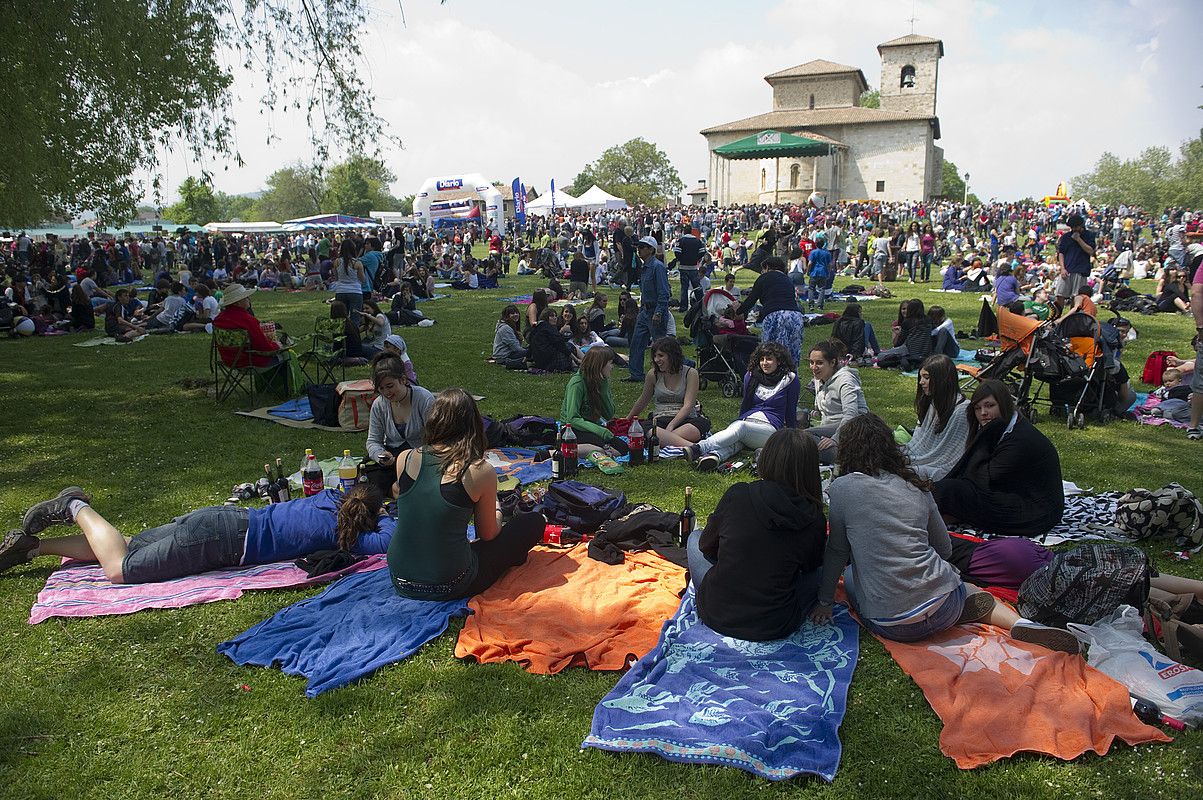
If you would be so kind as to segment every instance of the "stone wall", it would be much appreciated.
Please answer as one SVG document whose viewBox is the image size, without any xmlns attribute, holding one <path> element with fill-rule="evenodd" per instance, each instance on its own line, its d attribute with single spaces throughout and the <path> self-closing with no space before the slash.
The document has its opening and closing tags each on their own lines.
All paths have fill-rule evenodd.
<svg viewBox="0 0 1203 800">
<path fill-rule="evenodd" d="M 855 73 L 846 74 L 775 80 L 773 88 L 773 110 L 794 109 L 809 109 L 810 96 L 814 94 L 814 108 L 848 107 L 856 105 L 859 98 L 859 81 Z"/>
<path fill-rule="evenodd" d="M 918 45 L 891 47 L 883 50 L 880 88 L 881 108 L 887 110 L 936 116 L 936 101 L 938 81 L 938 44 L 919 44 Z M 915 67 L 915 84 L 913 88 L 900 88 L 901 72 L 907 65 Z"/>
</svg>

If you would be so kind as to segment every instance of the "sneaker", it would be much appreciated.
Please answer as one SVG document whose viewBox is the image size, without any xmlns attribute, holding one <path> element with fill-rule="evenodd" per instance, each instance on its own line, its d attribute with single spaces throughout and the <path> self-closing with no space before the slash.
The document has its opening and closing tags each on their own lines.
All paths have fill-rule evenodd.
<svg viewBox="0 0 1203 800">
<path fill-rule="evenodd" d="M 55 498 L 36 504 L 28 509 L 23 518 L 21 527 L 25 533 L 32 535 L 38 534 L 50 526 L 73 523 L 74 519 L 68 508 L 69 502 L 77 498 L 87 503 L 91 503 L 91 497 L 80 487 L 72 486 L 61 491 Z"/>
<path fill-rule="evenodd" d="M 988 616 L 995 606 L 995 597 L 984 590 L 969 595 L 965 602 L 961 613 L 956 624 L 966 624 L 980 621 Z"/>
<path fill-rule="evenodd" d="M 701 457 L 700 447 L 696 444 L 683 448 L 685 458 L 692 464 L 696 464 Z"/>
<path fill-rule="evenodd" d="M 421 319 L 417 324 L 418 327 L 431 327 L 435 325 L 435 321 L 431 319 Z"/>
<path fill-rule="evenodd" d="M 27 535 L 21 529 L 15 529 L 8 532 L 0 543 L 0 573 L 14 566 L 26 563 L 31 560 L 30 552 L 38 547 L 39 541 L 36 536 Z"/>
<path fill-rule="evenodd" d="M 1081 642 L 1069 631 L 1042 625 L 1026 619 L 1021 619 L 1012 626 L 1010 633 L 1011 639 L 1038 645 L 1055 651 L 1064 652 L 1077 655 L 1081 653 Z"/>
<path fill-rule="evenodd" d="M 1203 425 L 1198 427 L 1190 428 L 1187 432 L 1187 438 L 1191 440 L 1203 440 Z"/>
<path fill-rule="evenodd" d="M 717 455 L 713 454 L 708 454 L 698 459 L 696 463 L 697 469 L 701 472 L 708 472 L 715 471 L 719 465 L 719 459 Z"/>
</svg>

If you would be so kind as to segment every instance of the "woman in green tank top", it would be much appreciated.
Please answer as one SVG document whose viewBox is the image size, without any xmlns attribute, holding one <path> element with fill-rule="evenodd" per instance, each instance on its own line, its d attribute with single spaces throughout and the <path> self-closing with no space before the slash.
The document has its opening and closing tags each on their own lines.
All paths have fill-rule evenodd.
<svg viewBox="0 0 1203 800">
<path fill-rule="evenodd" d="M 447 389 L 437 396 L 425 424 L 424 445 L 397 456 L 397 527 L 386 556 L 396 591 L 404 597 L 441 601 L 472 596 L 491 586 L 508 568 L 524 563 L 529 549 L 541 540 L 546 520 L 540 513 L 518 514 L 503 525 L 497 499 L 496 471 L 483 457 L 487 446 L 482 419 L 473 398 L 461 389 Z M 469 542 L 466 530 L 470 520 L 475 524 L 476 541 Z"/>
</svg>

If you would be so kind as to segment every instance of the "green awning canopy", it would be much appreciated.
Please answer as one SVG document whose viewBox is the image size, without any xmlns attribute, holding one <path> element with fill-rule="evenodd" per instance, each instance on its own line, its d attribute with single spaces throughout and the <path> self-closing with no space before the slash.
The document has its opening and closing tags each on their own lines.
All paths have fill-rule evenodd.
<svg viewBox="0 0 1203 800">
<path fill-rule="evenodd" d="M 731 159 L 745 159 L 787 157 L 808 157 L 828 155 L 831 147 L 828 143 L 805 137 L 771 130 L 767 130 L 715 148 L 713 152 L 720 157 Z"/>
</svg>

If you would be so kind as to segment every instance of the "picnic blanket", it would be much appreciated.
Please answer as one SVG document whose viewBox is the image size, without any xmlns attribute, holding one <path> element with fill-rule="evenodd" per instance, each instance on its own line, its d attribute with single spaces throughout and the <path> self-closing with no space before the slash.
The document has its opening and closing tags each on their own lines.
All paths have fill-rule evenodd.
<svg viewBox="0 0 1203 800">
<path fill-rule="evenodd" d="M 68 561 L 49 576 L 30 612 L 29 624 L 36 624 L 53 617 L 87 617 L 129 614 L 148 609 L 178 608 L 205 603 L 236 599 L 249 590 L 296 588 L 321 584 L 347 574 L 381 569 L 385 564 L 384 556 L 377 554 L 342 570 L 312 578 L 290 561 L 222 569 L 162 582 L 138 584 L 114 584 L 107 579 L 99 565 Z"/>
<path fill-rule="evenodd" d="M 450 618 L 466 614 L 466 600 L 440 602 L 418 601 L 400 597 L 394 590 L 388 569 L 377 569 L 343 578 L 319 594 L 285 608 L 231 640 L 219 644 L 216 650 L 240 665 L 270 666 L 278 664 L 284 673 L 308 678 L 305 694 L 310 697 L 350 684 L 386 665 L 404 660 L 447 629 Z"/>
<path fill-rule="evenodd" d="M 268 408 L 267 413 L 274 416 L 297 421 L 312 420 L 313 416 L 308 397 L 293 399 L 274 407 Z"/>
<path fill-rule="evenodd" d="M 473 614 L 465 622 L 455 648 L 456 657 L 471 657 L 482 663 L 517 661 L 530 673 L 553 674 L 575 664 L 594 670 L 619 670 L 654 647 L 661 624 L 673 614 L 678 604 L 678 593 L 684 585 L 684 569 L 650 552 L 627 553 L 622 565 L 609 565 L 588 557 L 587 543 L 565 550 L 535 547 L 522 567 L 508 571 L 498 582 L 468 603 Z"/>
<path fill-rule="evenodd" d="M 1172 741 L 1164 733 L 1139 721 L 1133 714 L 1127 688 L 1087 664 L 1084 658 L 1012 640 L 1001 628 L 984 625 L 955 626 L 922 642 L 904 644 L 878 638 L 905 672 L 913 678 L 944 725 L 940 735 L 940 749 L 962 769 L 972 769 L 1021 752 L 1038 752 L 1069 761 L 1089 751 L 1104 755 L 1117 737 L 1131 744 Z"/>
<path fill-rule="evenodd" d="M 672 761 L 733 766 L 771 780 L 782 780 L 809 773 L 833 781 L 842 754 L 838 731 L 845 712 L 847 692 L 858 657 L 858 626 L 844 606 L 835 606 L 833 625 L 814 626 L 808 621 L 786 640 L 752 642 L 721 636 L 698 621 L 692 586 L 674 616 L 665 624 L 657 648 L 640 660 L 598 705 L 583 746 L 619 752 L 649 752 Z"/>
<path fill-rule="evenodd" d="M 73 343 L 77 347 L 90 347 L 110 345 L 124 345 L 140 341 L 146 338 L 148 334 L 144 334 L 135 338 L 131 341 L 121 341 L 115 338 L 108 336 L 97 336 L 81 342 Z"/>
<path fill-rule="evenodd" d="M 1048 547 L 1066 543 L 1077 543 L 1095 540 L 1104 540 L 1131 543 L 1132 539 L 1114 526 L 1116 506 L 1123 492 L 1091 493 L 1075 489 L 1066 488 L 1065 507 L 1061 522 L 1043 535 L 1033 539 Z M 956 531 L 990 539 L 993 534 L 989 531 L 954 525 Z"/>
<path fill-rule="evenodd" d="M 518 484 L 523 485 L 544 480 L 550 480 L 552 476 L 552 463 L 549 458 L 537 463 L 533 460 L 539 451 L 524 448 L 504 447 L 487 450 L 484 457 L 494 467 L 500 481 L 509 478 L 517 480 Z"/>
<path fill-rule="evenodd" d="M 362 436 L 362 432 L 345 429 L 340 426 L 327 426 L 314 423 L 311 411 L 307 418 L 300 418 L 299 408 L 291 405 L 299 401 L 290 401 L 282 406 L 266 406 L 250 411 L 235 411 L 234 413 L 241 416 L 268 421 L 288 427 L 302 429 L 313 429 L 336 432 L 357 434 Z M 293 407 L 293 411 L 286 413 L 274 413 L 276 409 L 283 409 Z M 305 401 L 307 407 L 307 397 Z"/>
<path fill-rule="evenodd" d="M 501 303 L 523 304 L 529 304 L 533 298 L 533 294 L 525 294 L 521 295 L 517 295 L 508 297 L 497 298 Z"/>
<path fill-rule="evenodd" d="M 422 297 L 414 297 L 415 302 L 427 302 L 446 298 L 450 295 L 435 293 L 430 298 Z M 436 284 L 436 288 L 440 286 L 445 288 L 450 287 L 450 284 Z"/>
<path fill-rule="evenodd" d="M 956 357 L 952 359 L 955 363 L 974 364 L 978 363 L 976 357 L 977 350 L 969 350 L 961 349 Z M 903 376 L 917 378 L 919 374 L 919 369 L 913 370 L 901 373 Z"/>
</svg>

